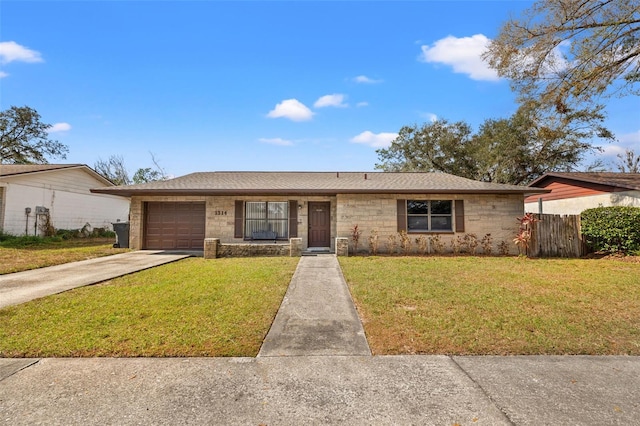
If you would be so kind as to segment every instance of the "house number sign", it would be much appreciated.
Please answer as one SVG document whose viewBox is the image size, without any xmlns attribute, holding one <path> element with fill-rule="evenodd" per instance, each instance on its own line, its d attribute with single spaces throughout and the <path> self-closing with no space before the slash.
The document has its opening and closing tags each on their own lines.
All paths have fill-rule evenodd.
<svg viewBox="0 0 640 426">
<path fill-rule="evenodd" d="M 227 211 L 217 210 L 216 209 L 215 214 L 216 216 L 220 216 L 227 215 Z"/>
</svg>

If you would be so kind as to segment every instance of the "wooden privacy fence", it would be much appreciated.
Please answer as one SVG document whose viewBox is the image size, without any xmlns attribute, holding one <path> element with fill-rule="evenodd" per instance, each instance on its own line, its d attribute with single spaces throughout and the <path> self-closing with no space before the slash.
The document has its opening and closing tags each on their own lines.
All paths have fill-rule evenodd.
<svg viewBox="0 0 640 426">
<path fill-rule="evenodd" d="M 533 214 L 537 220 L 531 226 L 531 238 L 529 246 L 529 256 L 534 257 L 580 257 L 587 253 L 586 245 L 583 240 L 580 229 L 580 215 L 573 215 Z"/>
</svg>

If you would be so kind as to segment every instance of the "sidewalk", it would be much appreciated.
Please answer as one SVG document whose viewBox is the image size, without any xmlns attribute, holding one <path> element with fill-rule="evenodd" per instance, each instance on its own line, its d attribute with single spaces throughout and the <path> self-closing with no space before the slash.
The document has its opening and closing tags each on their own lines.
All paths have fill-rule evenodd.
<svg viewBox="0 0 640 426">
<path fill-rule="evenodd" d="M 76 262 L 4 275 L 0 275 L 0 309 L 5 307 L 22 303 L 38 298 L 66 291 L 74 288 L 93 284 L 131 273 L 179 260 L 190 256 L 190 254 L 178 254 L 161 251 L 135 251 Z"/>
<path fill-rule="evenodd" d="M 257 357 L 280 356 L 366 356 L 371 354 L 364 331 L 335 255 L 305 256 L 301 258 L 275 319 L 267 335 Z"/>
<path fill-rule="evenodd" d="M 119 359 L 113 358 L 73 359 L 44 359 L 0 381 L 0 424 L 23 425 L 45 424 L 50 425 L 179 425 L 192 424 L 257 425 L 378 425 L 616 425 L 636 425 L 640 416 L 640 359 L 636 357 L 535 356 L 517 357 L 378 356 L 313 356 L 305 357 Z M 17 361 L 0 359 L 0 365 Z"/>
</svg>

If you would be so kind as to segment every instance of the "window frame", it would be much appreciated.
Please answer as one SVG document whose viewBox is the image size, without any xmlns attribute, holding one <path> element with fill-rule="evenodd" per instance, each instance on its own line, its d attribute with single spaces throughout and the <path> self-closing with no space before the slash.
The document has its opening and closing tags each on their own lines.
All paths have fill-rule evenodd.
<svg viewBox="0 0 640 426">
<path fill-rule="evenodd" d="M 276 240 L 283 241 L 287 241 L 291 232 L 290 225 L 291 212 L 290 211 L 290 201 L 272 201 L 250 200 L 246 200 L 243 205 L 244 209 L 243 226 L 243 239 L 250 241 L 254 240 L 252 235 L 253 231 L 249 231 L 252 227 L 248 226 L 249 221 L 265 221 L 267 229 L 263 231 L 270 232 L 268 231 L 276 232 Z M 285 211 L 285 218 L 278 218 L 270 217 L 271 210 L 269 207 L 270 204 L 282 204 Z M 264 215 L 259 217 L 248 214 L 252 210 L 247 207 L 250 203 L 263 204 Z M 278 229 L 284 229 L 286 235 L 278 235 Z M 277 224 L 280 226 L 271 226 Z"/>
<path fill-rule="evenodd" d="M 455 212 L 455 200 L 447 199 L 427 200 L 407 199 L 404 204 L 404 212 L 406 216 L 406 232 L 411 234 L 430 233 L 455 233 L 455 221 L 456 217 Z M 433 229 L 433 218 L 438 218 L 440 217 L 447 218 L 450 225 L 448 229 Z M 426 218 L 427 227 L 419 229 L 410 229 L 410 218 Z M 433 203 L 442 203 L 444 202 L 449 203 L 449 213 L 433 213 Z M 410 213 L 410 203 L 419 203 L 426 204 L 426 213 Z"/>
</svg>

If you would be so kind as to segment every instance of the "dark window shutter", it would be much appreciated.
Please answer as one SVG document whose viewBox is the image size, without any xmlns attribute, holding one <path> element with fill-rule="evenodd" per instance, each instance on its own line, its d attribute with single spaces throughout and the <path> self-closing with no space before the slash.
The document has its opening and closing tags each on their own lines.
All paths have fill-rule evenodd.
<svg viewBox="0 0 640 426">
<path fill-rule="evenodd" d="M 243 219 L 244 202 L 241 200 L 237 200 L 235 201 L 234 230 L 234 238 L 243 238 L 243 233 L 244 217 Z"/>
<path fill-rule="evenodd" d="M 298 229 L 298 204 L 296 200 L 289 200 L 289 238 L 296 238 Z"/>
<path fill-rule="evenodd" d="M 455 200 L 455 232 L 465 232 L 464 217 L 464 204 L 463 200 Z"/>
<path fill-rule="evenodd" d="M 402 199 L 397 199 L 397 224 L 398 232 L 403 231 L 407 231 L 407 213 L 406 200 Z"/>
</svg>

